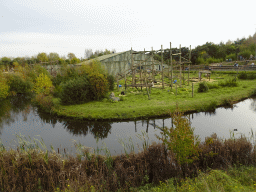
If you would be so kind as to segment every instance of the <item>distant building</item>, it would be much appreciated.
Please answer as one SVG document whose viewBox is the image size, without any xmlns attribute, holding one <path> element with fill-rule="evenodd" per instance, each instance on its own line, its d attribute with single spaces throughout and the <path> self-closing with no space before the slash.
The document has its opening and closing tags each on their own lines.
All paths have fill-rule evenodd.
<svg viewBox="0 0 256 192">
<path fill-rule="evenodd" d="M 131 56 L 131 50 L 123 52 L 122 52 L 105 55 L 95 58 L 101 62 L 102 66 L 104 66 L 105 70 L 107 70 L 109 74 L 115 75 L 119 73 L 124 73 L 124 71 L 128 72 L 131 67 L 132 63 Z M 147 61 L 142 63 L 141 65 L 141 69 L 143 69 L 147 70 L 152 69 L 152 59 L 150 55 L 151 54 L 138 53 L 137 54 L 133 54 L 133 57 L 134 65 L 138 64 L 143 60 L 148 59 Z M 154 69 L 157 70 L 161 70 L 161 64 L 159 61 L 153 60 L 154 64 Z M 82 65 L 90 63 L 91 59 L 78 64 L 76 65 Z M 164 64 L 163 69 L 164 67 L 168 68 L 168 65 Z M 139 65 L 138 68 L 136 69 L 139 69 Z"/>
</svg>

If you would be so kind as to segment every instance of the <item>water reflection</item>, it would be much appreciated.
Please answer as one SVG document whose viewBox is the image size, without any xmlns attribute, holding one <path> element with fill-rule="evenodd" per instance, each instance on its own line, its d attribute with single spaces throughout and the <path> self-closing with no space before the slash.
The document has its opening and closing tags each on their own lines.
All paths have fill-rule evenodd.
<svg viewBox="0 0 256 192">
<path fill-rule="evenodd" d="M 23 95 L 21 94 L 15 97 L 9 98 L 0 102 L 0 133 L 1 135 L 1 130 L 7 125 L 9 126 L 16 121 L 21 112 L 23 117 L 23 121 L 27 121 L 27 116 L 30 112 L 32 107 L 30 103 L 31 103 L 31 101 L 32 95 Z"/>
<path fill-rule="evenodd" d="M 43 112 L 36 107 L 31 105 L 31 97 L 22 95 L 6 100 L 0 103 L 0 134 L 5 146 L 8 146 L 11 140 L 16 139 L 15 134 L 20 132 L 22 135 L 29 136 L 32 138 L 39 135 L 43 138 L 49 151 L 51 143 L 56 151 L 60 147 L 72 150 L 73 143 L 69 142 L 75 140 L 88 147 L 97 148 L 96 137 L 98 136 L 100 140 L 98 144 L 99 148 L 105 145 L 101 142 L 104 142 L 109 149 L 111 154 L 117 154 L 124 150 L 118 141 L 119 138 L 128 140 L 130 137 L 135 142 L 142 144 L 142 142 L 135 136 L 144 131 L 148 134 L 150 142 L 153 141 L 160 141 L 156 139 L 155 134 L 160 136 L 161 128 L 164 127 L 174 127 L 171 117 L 131 121 L 115 122 L 85 121 L 60 118 Z M 229 131 L 232 130 L 237 129 L 237 135 L 242 134 L 248 134 L 251 130 L 251 128 L 255 129 L 256 111 L 256 99 L 248 99 L 230 107 L 222 107 L 210 112 L 204 112 L 188 114 L 185 114 L 191 123 L 191 127 L 195 127 L 195 134 L 200 136 L 202 141 L 213 133 L 217 133 L 219 137 L 229 138 Z M 135 153 L 137 151 L 135 147 Z"/>
<path fill-rule="evenodd" d="M 252 100 L 250 107 L 250 109 L 254 111 L 255 113 L 256 111 L 256 98 L 252 98 L 251 100 Z"/>
</svg>

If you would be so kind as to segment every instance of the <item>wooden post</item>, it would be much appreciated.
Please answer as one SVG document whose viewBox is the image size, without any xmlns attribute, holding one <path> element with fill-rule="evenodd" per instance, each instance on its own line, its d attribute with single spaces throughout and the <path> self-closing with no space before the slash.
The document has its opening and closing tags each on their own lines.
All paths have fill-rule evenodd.
<svg viewBox="0 0 256 192">
<path fill-rule="evenodd" d="M 153 54 L 154 56 L 153 50 L 153 46 L 152 49 L 152 79 L 154 83 L 155 78 L 154 73 L 154 61 Z"/>
<path fill-rule="evenodd" d="M 172 57 L 171 43 L 170 41 L 170 55 L 171 69 L 171 89 L 172 91 L 173 83 L 173 70 Z"/>
<path fill-rule="evenodd" d="M 117 76 L 117 86 L 119 92 L 119 81 Z"/>
<path fill-rule="evenodd" d="M 180 66 L 180 88 L 181 86 L 181 74 L 182 76 L 181 71 L 181 43 L 180 45 L 180 56 L 179 60 Z"/>
<path fill-rule="evenodd" d="M 190 69 L 190 65 L 189 63 L 188 72 L 188 87 L 189 85 L 189 81 Z"/>
<path fill-rule="evenodd" d="M 133 55 L 133 51 L 131 47 L 131 57 L 132 67 L 131 65 L 132 73 L 132 83 L 134 86 L 135 79 L 135 75 L 134 66 Z"/>
<path fill-rule="evenodd" d="M 194 96 L 194 83 L 192 83 L 192 99 Z"/>
<path fill-rule="evenodd" d="M 185 64 L 183 62 L 183 85 L 185 85 Z"/>
<path fill-rule="evenodd" d="M 161 59 L 162 57 L 161 61 L 162 75 L 162 87 L 164 90 L 164 79 L 163 66 L 163 47 L 161 44 Z"/>
<path fill-rule="evenodd" d="M 126 90 L 126 71 L 125 73 L 125 92 Z"/>
<path fill-rule="evenodd" d="M 150 100 L 149 89 L 148 91 L 148 86 L 146 78 L 145 79 L 145 83 L 148 96 L 149 101 Z"/>
<path fill-rule="evenodd" d="M 145 59 L 143 70 L 145 73 L 146 76 L 146 69 L 147 61 L 145 51 L 145 47 L 144 49 L 144 59 L 145 57 L 144 61 Z"/>
</svg>

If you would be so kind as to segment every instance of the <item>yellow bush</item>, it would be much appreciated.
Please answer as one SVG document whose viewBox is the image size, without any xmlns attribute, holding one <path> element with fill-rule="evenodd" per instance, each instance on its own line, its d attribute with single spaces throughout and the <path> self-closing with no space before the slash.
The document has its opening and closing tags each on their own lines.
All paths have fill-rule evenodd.
<svg viewBox="0 0 256 192">
<path fill-rule="evenodd" d="M 4 99 L 8 96 L 9 92 L 9 88 L 10 88 L 7 83 L 6 79 L 0 74 L 0 99 Z"/>
<path fill-rule="evenodd" d="M 55 87 L 52 84 L 52 82 L 50 78 L 45 74 L 41 73 L 39 76 L 39 77 L 36 78 L 36 82 L 33 89 L 37 95 L 38 94 L 41 93 L 45 95 L 49 95 L 52 90 Z"/>
</svg>

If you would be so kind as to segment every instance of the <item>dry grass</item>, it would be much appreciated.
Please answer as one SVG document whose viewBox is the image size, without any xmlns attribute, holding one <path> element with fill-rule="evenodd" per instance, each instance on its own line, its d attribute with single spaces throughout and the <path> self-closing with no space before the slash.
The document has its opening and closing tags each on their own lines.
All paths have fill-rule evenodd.
<svg viewBox="0 0 256 192">
<path fill-rule="evenodd" d="M 75 157 L 69 156 L 64 158 L 59 154 L 55 152 L 42 151 L 25 144 L 23 144 L 16 150 L 6 151 L 3 146 L 1 147 L 0 158 L 0 164 L 1 168 L 0 177 L 0 190 L 5 191 L 54 191 L 58 190 L 77 191 L 119 191 L 117 190 L 128 191 L 132 187 L 137 187 L 149 183 L 159 183 L 159 181 L 164 181 L 171 178 L 180 178 L 181 174 L 181 168 L 175 158 L 175 154 L 168 150 L 160 143 L 152 143 L 150 146 L 144 145 L 144 150 L 136 154 L 131 152 L 130 154 L 114 156 L 110 156 L 106 151 L 107 155 L 103 156 L 90 153 L 89 148 L 83 148 L 81 153 Z M 199 145 L 199 159 L 190 164 L 186 164 L 185 174 L 188 178 L 197 176 L 199 170 L 205 171 L 209 168 L 216 169 L 226 169 L 231 165 L 244 166 L 256 165 L 256 148 L 249 140 L 244 137 L 238 139 L 232 138 L 225 140 L 218 139 L 216 134 L 214 134 Z"/>
</svg>

